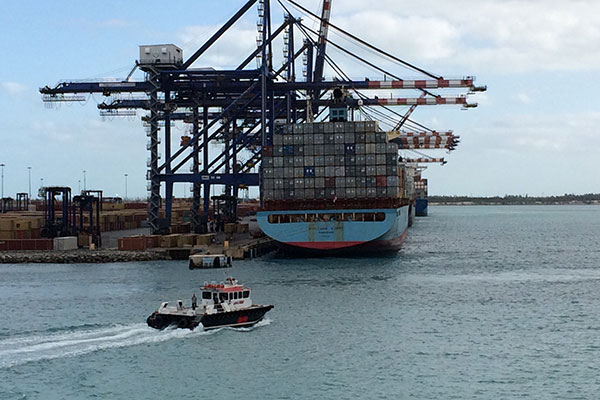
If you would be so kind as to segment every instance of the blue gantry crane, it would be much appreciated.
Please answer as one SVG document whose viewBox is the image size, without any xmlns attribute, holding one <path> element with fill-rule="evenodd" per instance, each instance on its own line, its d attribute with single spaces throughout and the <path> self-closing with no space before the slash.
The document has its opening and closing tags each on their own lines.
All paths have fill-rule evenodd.
<svg viewBox="0 0 600 400">
<path fill-rule="evenodd" d="M 46 86 L 40 89 L 45 102 L 81 100 L 86 93 L 98 93 L 111 99 L 97 105 L 102 115 L 131 115 L 131 110 L 144 110 L 148 113 L 142 118 L 147 125 L 149 159 L 148 163 L 149 199 L 148 222 L 155 233 L 168 233 L 171 222 L 174 183 L 193 183 L 192 227 L 195 232 L 206 232 L 211 185 L 223 185 L 227 196 L 236 198 L 239 187 L 260 186 L 262 174 L 253 171 L 253 166 L 260 165 L 261 149 L 271 145 L 276 125 L 324 119 L 325 110 L 339 108 L 361 111 L 368 118 L 385 118 L 395 121 L 391 125 L 397 141 L 407 144 L 407 149 L 418 148 L 418 142 L 408 142 L 403 135 L 411 121 L 409 116 L 418 105 L 456 104 L 468 108 L 476 105 L 468 102 L 466 95 L 446 97 L 430 92 L 435 89 L 457 88 L 471 92 L 486 90 L 474 85 L 474 78 L 446 79 L 419 68 L 364 41 L 330 22 L 331 0 L 324 0 L 321 17 L 293 0 L 276 0 L 286 15 L 278 27 L 272 27 L 272 0 L 248 0 L 230 19 L 186 60 L 180 48 L 172 44 L 140 46 L 139 60 L 126 79 L 116 82 L 94 81 L 63 81 L 52 87 Z M 233 69 L 193 68 L 194 64 L 239 20 L 255 5 L 258 13 L 257 48 Z M 340 35 L 398 65 L 424 75 L 424 79 L 406 80 L 328 38 L 328 29 L 335 29 Z M 343 55 L 351 57 L 393 80 L 352 80 L 325 51 L 327 43 Z M 183 121 L 191 125 L 190 135 L 177 150 L 171 147 L 172 121 Z M 371 90 L 395 92 L 407 89 L 418 90 L 420 97 L 380 97 L 364 94 Z M 274 67 L 273 41 L 282 37 L 284 42 L 283 62 L 279 68 Z M 290 10 L 319 22 L 320 28 L 317 33 Z M 224 150 L 211 159 L 208 150 L 211 143 L 223 143 Z M 144 81 L 132 81 L 131 77 L 137 68 L 145 73 Z M 328 80 L 323 77 L 326 63 L 337 77 Z M 165 184 L 164 219 L 159 214 L 162 203 L 160 191 Z M 297 79 L 296 68 L 302 58 L 303 78 Z M 409 112 L 402 114 L 394 111 L 394 107 L 409 107 Z M 296 49 L 295 35 L 302 34 L 302 45 Z M 164 144 L 164 158 L 159 157 L 159 145 Z M 420 132 L 424 127 L 418 123 L 412 127 Z M 249 67 L 257 59 L 257 68 Z M 191 167 L 187 173 L 184 167 L 190 163 Z"/>
</svg>

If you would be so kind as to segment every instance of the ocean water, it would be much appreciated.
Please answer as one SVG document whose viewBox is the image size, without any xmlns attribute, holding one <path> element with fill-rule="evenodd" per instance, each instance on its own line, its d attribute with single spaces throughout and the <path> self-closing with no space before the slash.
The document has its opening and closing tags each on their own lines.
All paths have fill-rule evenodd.
<svg viewBox="0 0 600 400">
<path fill-rule="evenodd" d="M 283 259 L 271 256 L 236 263 L 227 273 L 252 287 L 254 301 L 276 305 L 263 322 L 250 329 L 222 329 L 208 332 L 176 330 L 155 331 L 145 326 L 144 320 L 164 300 L 188 299 L 204 281 L 224 280 L 224 270 L 190 271 L 184 261 L 94 265 L 0 265 L 0 399 L 314 399 L 492 399 L 515 398 L 552 399 L 600 399 L 600 206 L 489 207 L 430 207 L 430 216 L 417 219 L 401 252 L 380 258 Z"/>
</svg>

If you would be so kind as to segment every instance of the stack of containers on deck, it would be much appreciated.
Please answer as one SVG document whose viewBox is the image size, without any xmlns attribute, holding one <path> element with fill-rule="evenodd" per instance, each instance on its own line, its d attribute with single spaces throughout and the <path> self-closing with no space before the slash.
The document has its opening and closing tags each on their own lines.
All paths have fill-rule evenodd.
<svg viewBox="0 0 600 400">
<path fill-rule="evenodd" d="M 263 151 L 263 198 L 268 201 L 279 200 L 336 199 L 358 199 L 395 198 L 399 196 L 398 162 L 397 158 L 398 148 L 396 144 L 387 142 L 387 134 L 379 129 L 376 121 L 366 122 L 333 122 L 286 125 L 279 127 L 273 138 L 273 146 L 266 146 Z"/>
</svg>

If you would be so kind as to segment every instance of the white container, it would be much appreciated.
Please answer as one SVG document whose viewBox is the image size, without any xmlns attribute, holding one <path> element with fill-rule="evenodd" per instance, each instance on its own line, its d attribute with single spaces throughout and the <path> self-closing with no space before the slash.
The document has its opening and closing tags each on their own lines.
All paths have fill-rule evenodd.
<svg viewBox="0 0 600 400">
<path fill-rule="evenodd" d="M 53 242 L 54 250 L 76 250 L 78 247 L 77 241 L 77 237 L 56 237 L 58 238 L 54 238 Z"/>
<path fill-rule="evenodd" d="M 183 63 L 183 58 L 182 49 L 175 45 L 171 44 L 164 44 L 160 45 L 146 45 L 140 46 L 140 56 L 139 63 L 142 65 L 146 64 L 159 65 L 179 65 Z"/>
</svg>

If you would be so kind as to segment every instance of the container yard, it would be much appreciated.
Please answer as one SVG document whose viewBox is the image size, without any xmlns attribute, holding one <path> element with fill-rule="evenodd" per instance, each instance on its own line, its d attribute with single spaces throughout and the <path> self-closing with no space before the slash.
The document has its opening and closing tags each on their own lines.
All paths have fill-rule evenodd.
<svg viewBox="0 0 600 400">
<path fill-rule="evenodd" d="M 135 203 L 103 199 L 101 191 L 84 191 L 71 197 L 71 187 L 46 187 L 39 190 L 43 202 L 15 212 L 12 199 L 3 198 L 0 225 L 0 249 L 52 249 L 64 238 L 76 238 L 68 246 L 87 249 L 114 248 L 120 251 L 149 251 L 160 248 L 174 258 L 186 257 L 192 251 L 217 252 L 241 258 L 263 253 L 276 247 L 295 252 L 314 252 L 325 255 L 400 249 L 415 215 L 427 216 L 427 179 L 421 178 L 425 163 L 446 163 L 444 158 L 429 156 L 421 151 L 454 151 L 460 138 L 451 131 L 433 130 L 412 119 L 416 108 L 453 105 L 468 109 L 478 106 L 467 97 L 487 87 L 475 85 L 473 76 L 449 78 L 422 69 L 361 39 L 331 22 L 332 0 L 324 0 L 318 14 L 291 0 L 276 2 L 285 18 L 275 21 L 270 0 L 249 0 L 187 59 L 176 44 L 140 44 L 138 57 L 128 76 L 121 80 L 66 80 L 39 89 L 46 105 L 81 101 L 82 96 L 97 94 L 104 98 L 97 104 L 102 117 L 141 116 L 148 140 L 147 200 Z M 204 54 L 246 14 L 256 13 L 257 48 L 228 69 L 206 68 Z M 328 53 L 328 48 L 377 73 L 361 80 L 353 80 Z M 374 56 L 373 61 L 328 37 L 330 30 Z M 176 199 L 173 193 L 175 183 L 191 184 L 191 199 Z M 240 191 L 252 192 L 259 198 L 254 202 L 241 202 Z M 283 55 L 274 54 L 273 48 L 276 42 L 283 43 Z M 186 130 L 180 141 L 175 135 L 172 126 Z M 383 57 L 388 61 L 385 68 L 375 61 Z M 209 153 L 210 146 L 219 146 L 218 154 Z M 404 79 L 398 70 L 413 75 Z"/>
<path fill-rule="evenodd" d="M 173 215 L 173 224 L 168 235 L 153 235 L 147 225 L 147 204 L 138 202 L 106 202 L 101 204 L 99 216 L 98 237 L 94 238 L 95 232 L 90 226 L 90 217 L 86 214 L 80 219 L 79 214 L 75 212 L 75 218 L 70 220 L 71 227 L 67 229 L 61 226 L 58 230 L 66 233 L 62 236 L 53 234 L 48 227 L 58 227 L 57 222 L 65 221 L 60 204 L 53 205 L 55 221 L 47 221 L 48 209 L 42 201 L 33 201 L 28 206 L 29 210 L 8 210 L 0 215 L 0 251 L 11 252 L 28 252 L 29 254 L 12 255 L 0 254 L 0 261 L 7 262 L 94 262 L 133 261 L 160 259 L 186 259 L 191 252 L 224 253 L 236 259 L 256 257 L 274 249 L 272 242 L 258 233 L 255 228 L 250 232 L 250 223 L 225 223 L 221 228 L 215 227 L 214 232 L 203 234 L 191 233 L 189 218 L 189 200 L 178 199 L 174 202 Z M 240 203 L 237 214 L 248 220 L 258 210 L 258 203 Z M 74 206 L 70 203 L 68 215 L 73 215 Z M 45 251 L 54 251 L 54 257 L 41 253 Z M 139 252 L 152 252 L 150 256 L 140 256 Z M 116 255 L 112 250 L 129 253 Z M 211 220 L 215 220 L 213 210 L 210 209 Z M 90 250 L 98 254 L 89 256 Z M 75 251 L 70 255 L 65 253 L 70 251 Z"/>
</svg>

